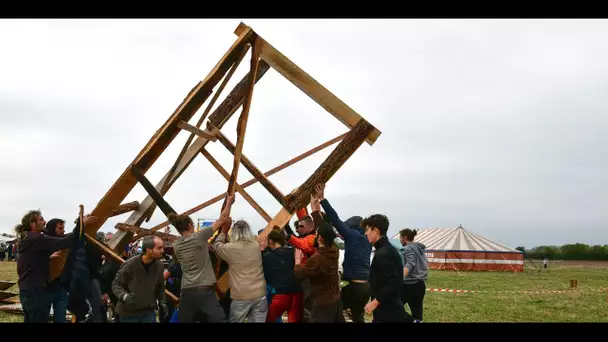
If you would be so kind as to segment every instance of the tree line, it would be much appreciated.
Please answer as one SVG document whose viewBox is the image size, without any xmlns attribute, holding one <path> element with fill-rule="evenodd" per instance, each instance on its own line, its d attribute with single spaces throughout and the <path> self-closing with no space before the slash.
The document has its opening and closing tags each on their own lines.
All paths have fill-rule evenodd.
<svg viewBox="0 0 608 342">
<path fill-rule="evenodd" d="M 560 246 L 540 246 L 530 249 L 526 249 L 523 247 L 518 247 L 515 249 L 522 251 L 526 257 L 534 259 L 543 259 L 546 257 L 553 260 L 608 260 L 608 245 L 595 245 L 591 246 L 586 244 L 578 243 L 574 244 L 568 244 Z"/>
</svg>

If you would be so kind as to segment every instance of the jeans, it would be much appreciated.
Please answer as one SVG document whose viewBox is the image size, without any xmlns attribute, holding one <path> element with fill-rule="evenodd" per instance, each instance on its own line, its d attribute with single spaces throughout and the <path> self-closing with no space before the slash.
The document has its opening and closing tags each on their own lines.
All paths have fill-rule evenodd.
<svg viewBox="0 0 608 342">
<path fill-rule="evenodd" d="M 147 312 L 136 315 L 124 316 L 120 316 L 120 318 L 119 322 L 124 323 L 156 323 L 156 313 L 153 311 L 149 311 L 151 312 Z"/>
<path fill-rule="evenodd" d="M 50 311 L 52 300 L 52 292 L 45 288 L 39 288 L 35 289 L 24 289 L 20 290 L 20 300 L 24 314 L 24 323 L 47 323 L 49 320 Z"/>
<path fill-rule="evenodd" d="M 196 322 L 203 321 L 211 323 L 222 322 L 226 322 L 226 316 L 216 297 L 214 286 L 201 286 L 182 289 L 180 299 L 180 305 L 178 319 L 180 323 Z"/>
<path fill-rule="evenodd" d="M 266 296 L 264 296 L 259 298 L 251 300 L 232 300 L 230 308 L 230 323 L 244 323 L 247 317 L 249 323 L 265 323 L 268 311 L 268 306 Z"/>
<path fill-rule="evenodd" d="M 66 323 L 66 315 L 68 303 L 68 299 L 69 297 L 68 293 L 62 285 L 58 285 L 56 289 L 52 291 L 52 299 L 53 323 Z"/>
</svg>

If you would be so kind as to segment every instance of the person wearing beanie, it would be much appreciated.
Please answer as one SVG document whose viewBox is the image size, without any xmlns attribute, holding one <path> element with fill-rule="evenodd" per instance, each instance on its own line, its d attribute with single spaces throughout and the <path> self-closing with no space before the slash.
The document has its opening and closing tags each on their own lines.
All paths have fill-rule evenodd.
<svg viewBox="0 0 608 342">
<path fill-rule="evenodd" d="M 358 216 L 354 216 L 343 222 L 328 201 L 324 196 L 325 184 L 318 184 L 315 188 L 315 197 L 319 199 L 322 207 L 331 223 L 342 237 L 344 243 L 343 280 L 349 283 L 342 288 L 341 297 L 345 309 L 351 309 L 353 323 L 364 323 L 364 309 L 370 298 L 370 291 L 368 282 L 370 270 L 370 262 L 372 246 L 365 235 L 365 231 L 360 225 L 362 217 Z"/>
</svg>

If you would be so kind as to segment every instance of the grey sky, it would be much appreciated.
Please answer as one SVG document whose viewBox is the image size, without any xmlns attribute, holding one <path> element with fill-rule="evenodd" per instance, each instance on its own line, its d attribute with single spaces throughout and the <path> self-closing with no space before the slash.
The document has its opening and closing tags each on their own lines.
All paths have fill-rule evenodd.
<svg viewBox="0 0 608 342">
<path fill-rule="evenodd" d="M 512 246 L 573 243 L 607 244 L 608 156 L 608 45 L 604 43 L 608 32 L 607 20 L 453 20 L 243 20 L 253 29 L 383 132 L 374 146 L 364 144 L 328 184 L 326 196 L 343 217 L 381 212 L 390 216 L 392 234 L 402 228 L 464 227 L 480 235 Z M 46 217 L 76 218 L 80 202 L 90 211 L 197 82 L 203 79 L 236 38 L 232 32 L 241 20 L 5 20 L 0 21 L 0 43 L 4 51 L 0 60 L 0 231 L 9 232 L 29 208 L 41 208 Z M 344 126 L 273 70 L 268 72 L 255 88 L 244 152 L 261 170 L 267 170 L 347 130 Z M 165 197 L 176 210 L 184 211 L 226 190 L 226 181 L 200 155 Z M 330 148 L 270 178 L 285 194 L 301 184 L 329 153 Z M 187 136 L 182 132 L 146 175 L 155 185 L 173 163 Z M 247 190 L 272 217 L 280 207 L 260 184 Z M 243 218 L 261 229 L 265 222 L 239 196 L 232 217 Z M 230 172 L 232 156 L 219 144 L 209 144 L 209 150 Z M 230 82 L 224 94 L 248 71 L 248 55 Z M 219 203 L 192 216 L 196 219 L 217 217 Z M 138 185 L 125 201 L 142 200 L 147 193 Z M 236 114 L 223 131 L 235 142 Z M 113 231 L 113 225 L 126 219 L 127 214 L 108 220 L 102 230 Z M 148 227 L 165 220 L 158 209 Z M 241 183 L 252 177 L 241 167 L 238 177 Z"/>
</svg>

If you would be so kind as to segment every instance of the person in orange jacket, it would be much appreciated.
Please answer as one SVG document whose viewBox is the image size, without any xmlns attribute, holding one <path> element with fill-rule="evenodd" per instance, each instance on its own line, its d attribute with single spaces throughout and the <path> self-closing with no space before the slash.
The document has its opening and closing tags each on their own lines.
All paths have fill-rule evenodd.
<svg viewBox="0 0 608 342">
<path fill-rule="evenodd" d="M 304 264 L 308 258 L 310 258 L 316 251 L 314 244 L 315 237 L 316 233 L 316 228 L 313 219 L 307 215 L 301 219 L 296 222 L 296 230 L 299 236 L 295 236 L 292 229 L 287 224 L 285 227 L 285 231 L 287 235 L 287 240 L 292 247 L 299 249 L 303 252 L 304 256 L 302 263 Z"/>
</svg>

